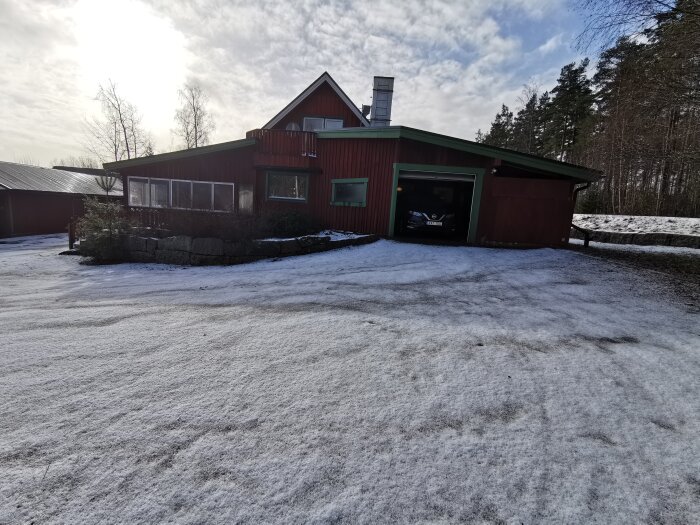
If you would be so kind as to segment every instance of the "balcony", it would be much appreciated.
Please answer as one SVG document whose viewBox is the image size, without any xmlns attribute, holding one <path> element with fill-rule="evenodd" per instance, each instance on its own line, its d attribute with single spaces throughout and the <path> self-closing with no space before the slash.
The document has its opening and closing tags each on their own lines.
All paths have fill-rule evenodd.
<svg viewBox="0 0 700 525">
<path fill-rule="evenodd" d="M 257 141 L 254 157 L 254 163 L 256 167 L 267 167 L 310 168 L 314 167 L 317 154 L 317 138 L 315 133 L 311 132 L 278 130 L 270 129 L 256 129 L 246 133 L 246 138 L 251 138 Z"/>
</svg>

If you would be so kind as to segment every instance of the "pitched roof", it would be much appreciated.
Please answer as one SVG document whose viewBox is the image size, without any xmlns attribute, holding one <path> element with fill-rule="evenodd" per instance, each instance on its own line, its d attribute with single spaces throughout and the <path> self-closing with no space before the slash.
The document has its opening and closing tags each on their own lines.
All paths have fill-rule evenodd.
<svg viewBox="0 0 700 525">
<path fill-rule="evenodd" d="M 477 155 L 498 159 L 515 165 L 564 176 L 586 182 L 598 180 L 603 176 L 601 172 L 586 167 L 502 148 L 404 126 L 387 126 L 389 127 L 357 128 L 349 128 L 317 132 L 318 139 L 357 138 L 385 138 L 395 139 L 402 138 L 445 147 Z"/>
<path fill-rule="evenodd" d="M 39 167 L 0 161 L 0 190 L 21 190 L 98 195 L 104 195 L 105 191 L 98 185 L 96 176 L 91 174 Z M 109 193 L 115 196 L 121 196 L 123 190 L 121 181 L 118 177 L 114 187 Z"/>
<path fill-rule="evenodd" d="M 328 72 L 325 72 L 294 99 L 279 113 L 263 126 L 263 129 L 269 129 L 273 127 L 278 123 L 308 97 L 319 87 L 324 83 L 327 83 L 362 123 L 366 126 L 370 125 L 368 120 L 343 91 L 337 83 L 333 79 Z"/>
</svg>

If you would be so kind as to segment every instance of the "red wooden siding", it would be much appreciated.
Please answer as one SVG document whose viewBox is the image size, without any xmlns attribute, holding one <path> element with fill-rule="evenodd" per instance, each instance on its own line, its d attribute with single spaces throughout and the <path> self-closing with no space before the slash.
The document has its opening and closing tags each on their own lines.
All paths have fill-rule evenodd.
<svg viewBox="0 0 700 525">
<path fill-rule="evenodd" d="M 494 176 L 490 176 L 482 191 L 482 204 L 480 214 L 477 240 L 481 243 L 515 243 L 529 245 L 560 245 L 568 241 L 573 211 L 572 192 L 574 184 L 566 180 L 551 180 Z"/>
<path fill-rule="evenodd" d="M 124 184 L 124 195 L 128 195 L 126 177 L 144 177 L 219 182 L 253 182 L 255 173 L 253 169 L 253 160 L 254 148 L 252 146 L 244 148 L 199 155 L 183 159 L 157 161 L 153 163 L 121 168 L 117 171 L 122 175 Z"/>
<path fill-rule="evenodd" d="M 272 129 L 256 129 L 246 133 L 246 138 L 251 138 L 258 141 L 253 159 L 254 165 L 259 167 L 310 168 L 314 167 L 317 156 L 317 134 L 312 132 L 291 131 Z"/>
<path fill-rule="evenodd" d="M 329 227 L 344 230 L 385 235 L 388 229 L 393 176 L 393 165 L 396 159 L 397 141 L 393 139 L 332 139 L 319 141 L 319 164 L 323 171 L 322 175 L 316 178 L 312 187 L 313 202 L 312 213 L 317 220 Z M 332 191 L 332 180 L 343 178 L 368 178 L 366 201 L 366 207 L 330 206 Z"/>
<path fill-rule="evenodd" d="M 438 146 L 401 139 L 400 162 L 407 163 L 478 167 L 485 168 L 476 241 L 486 244 L 511 243 L 534 245 L 560 245 L 568 241 L 570 226 L 574 207 L 571 198 L 574 184 L 568 179 L 558 179 L 546 174 L 539 175 L 510 166 L 500 167 L 500 162 L 488 157 L 477 156 Z M 491 174 L 494 168 L 512 176 L 504 177 Z"/>
<path fill-rule="evenodd" d="M 496 159 L 405 139 L 380 139 L 346 138 L 318 139 L 315 134 L 274 130 L 254 130 L 248 134 L 258 141 L 255 146 L 119 169 L 125 179 L 124 190 L 128 196 L 128 176 L 241 183 L 255 183 L 255 214 L 260 215 L 285 211 L 296 211 L 310 214 L 322 227 L 386 235 L 389 227 L 395 163 L 483 168 L 484 172 L 476 240 L 483 244 L 514 243 L 526 245 L 562 245 L 567 239 L 572 216 L 572 191 L 575 183 L 569 180 L 523 170 L 513 166 L 501 166 Z M 306 202 L 268 201 L 266 197 L 266 171 L 275 169 L 309 173 L 308 198 Z M 331 206 L 332 179 L 368 178 L 366 207 Z M 492 172 L 495 167 L 499 170 L 497 176 Z M 324 116 L 338 116 L 331 112 Z"/>
<path fill-rule="evenodd" d="M 2 190 L 0 194 L 0 218 L 2 222 L 0 226 L 0 237 L 57 233 L 67 232 L 69 222 L 83 214 L 83 195 L 78 194 L 14 190 Z"/>
<path fill-rule="evenodd" d="M 473 155 L 465 152 L 406 139 L 401 139 L 399 156 L 396 162 L 448 166 L 458 166 L 484 168 L 490 168 L 492 161 L 490 158 Z"/>
<path fill-rule="evenodd" d="M 303 129 L 303 117 L 317 117 L 338 118 L 343 119 L 344 127 L 358 127 L 363 125 L 359 119 L 328 84 L 324 82 L 310 95 L 279 122 L 273 128 L 284 130 L 290 122 L 294 122 L 299 125 L 299 129 Z"/>
</svg>

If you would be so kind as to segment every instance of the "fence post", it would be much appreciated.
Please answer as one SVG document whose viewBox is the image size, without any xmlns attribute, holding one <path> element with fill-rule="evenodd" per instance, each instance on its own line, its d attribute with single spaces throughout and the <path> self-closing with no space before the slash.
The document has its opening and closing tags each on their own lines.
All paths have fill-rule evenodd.
<svg viewBox="0 0 700 525">
<path fill-rule="evenodd" d="M 76 227 L 74 218 L 71 218 L 70 222 L 69 223 L 69 249 L 73 250 L 75 242 L 76 238 Z"/>
</svg>

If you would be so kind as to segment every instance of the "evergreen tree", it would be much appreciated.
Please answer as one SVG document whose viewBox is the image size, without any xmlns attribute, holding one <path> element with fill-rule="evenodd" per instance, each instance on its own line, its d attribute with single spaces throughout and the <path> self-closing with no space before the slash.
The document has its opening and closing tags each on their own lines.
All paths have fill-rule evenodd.
<svg viewBox="0 0 700 525">
<path fill-rule="evenodd" d="M 499 147 L 508 148 L 512 146 L 513 140 L 513 128 L 514 124 L 513 119 L 513 114 L 506 105 L 502 105 L 501 112 L 497 114 L 491 125 L 489 133 L 484 136 L 483 142 L 486 144 Z"/>
<path fill-rule="evenodd" d="M 553 96 L 548 111 L 548 118 L 550 125 L 544 138 L 545 154 L 558 160 L 572 162 L 574 155 L 574 149 L 581 129 L 592 115 L 594 98 L 591 86 L 591 81 L 585 74 L 590 60 L 584 59 L 577 67 L 575 63 L 568 64 L 562 68 L 556 87 L 551 92 Z"/>
<path fill-rule="evenodd" d="M 519 151 L 530 154 L 534 154 L 538 153 L 537 143 L 538 135 L 538 97 L 536 92 L 532 92 L 522 108 L 518 111 L 515 117 L 513 127 L 513 148 Z"/>
</svg>

